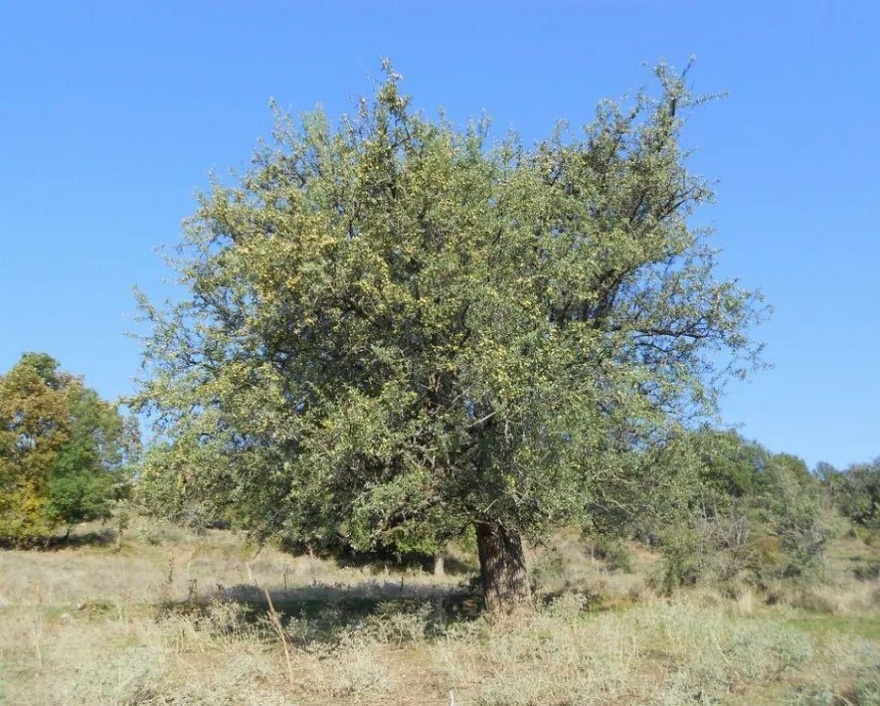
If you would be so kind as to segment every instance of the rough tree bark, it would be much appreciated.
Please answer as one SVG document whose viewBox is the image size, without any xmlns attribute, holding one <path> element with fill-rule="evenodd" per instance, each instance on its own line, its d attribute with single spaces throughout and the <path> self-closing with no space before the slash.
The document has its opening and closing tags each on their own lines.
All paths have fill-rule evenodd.
<svg viewBox="0 0 880 706">
<path fill-rule="evenodd" d="M 526 567 L 522 541 L 519 533 L 506 528 L 498 522 L 477 522 L 475 526 L 478 552 L 481 571 L 481 578 L 486 608 L 490 614 L 496 615 L 533 609 L 532 598 Z"/>
</svg>

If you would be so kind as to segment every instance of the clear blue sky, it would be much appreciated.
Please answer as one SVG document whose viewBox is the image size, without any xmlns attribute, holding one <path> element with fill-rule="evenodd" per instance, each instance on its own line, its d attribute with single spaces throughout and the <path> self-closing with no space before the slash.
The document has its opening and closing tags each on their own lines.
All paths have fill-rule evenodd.
<svg viewBox="0 0 880 706">
<path fill-rule="evenodd" d="M 699 149 L 691 163 L 697 172 L 720 179 L 716 204 L 700 216 L 717 228 L 715 243 L 723 249 L 723 272 L 764 291 L 777 312 L 758 332 L 773 370 L 730 388 L 723 405 L 724 418 L 770 448 L 841 466 L 880 455 L 880 279 L 877 274 L 880 260 L 880 4 L 874 0 L 733 1 L 589 0 L 562 2 L 280 2 L 205 1 L 49 2 L 0 0 L 0 371 L 7 371 L 24 351 L 46 351 L 108 398 L 131 392 L 139 366 L 139 345 L 122 334 L 134 328 L 131 288 L 135 284 L 157 299 L 168 293 L 167 272 L 153 248 L 177 240 L 180 221 L 194 209 L 193 191 L 206 184 L 208 172 L 246 163 L 258 138 L 271 130 L 270 96 L 297 113 L 321 102 L 332 115 L 350 109 L 355 97 L 370 91 L 383 57 L 390 56 L 418 105 L 432 112 L 443 105 L 456 122 L 488 112 L 502 131 L 515 126 L 529 142 L 547 133 L 557 118 L 586 123 L 600 97 L 621 95 L 650 80 L 642 64 L 664 59 L 682 66 L 693 53 L 699 59 L 692 75 L 697 91 L 728 91 L 729 98 L 699 113 L 689 126 L 685 141 Z"/>
</svg>

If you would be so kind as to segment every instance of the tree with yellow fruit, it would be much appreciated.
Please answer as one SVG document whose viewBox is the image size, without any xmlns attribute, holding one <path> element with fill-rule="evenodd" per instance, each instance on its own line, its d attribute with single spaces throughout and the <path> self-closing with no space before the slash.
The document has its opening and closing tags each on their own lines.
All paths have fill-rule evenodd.
<svg viewBox="0 0 880 706">
<path fill-rule="evenodd" d="M 514 135 L 493 144 L 486 121 L 462 129 L 416 112 L 390 67 L 374 98 L 334 125 L 320 110 L 297 122 L 281 114 L 273 143 L 260 148 L 235 187 L 216 183 L 186 226 L 176 266 L 187 297 L 161 308 L 141 298 L 142 313 L 152 328 L 144 343 L 146 375 L 134 404 L 154 418 L 154 448 L 145 461 L 144 480 L 228 511 L 256 537 L 347 543 L 362 550 L 384 543 L 437 545 L 454 534 L 468 531 L 476 538 L 486 605 L 493 613 L 528 606 L 531 599 L 522 543 L 566 522 L 583 522 L 628 503 L 637 488 L 652 487 L 644 451 L 663 442 L 686 421 L 712 412 L 721 379 L 749 369 L 757 349 L 747 334 L 762 310 L 759 296 L 715 275 L 715 252 L 689 218 L 712 194 L 704 181 L 690 173 L 679 140 L 686 116 L 703 101 L 690 95 L 683 76 L 662 65 L 655 71 L 659 89 L 625 103 L 601 102 L 594 120 L 578 132 L 560 128 L 530 149 Z"/>
</svg>

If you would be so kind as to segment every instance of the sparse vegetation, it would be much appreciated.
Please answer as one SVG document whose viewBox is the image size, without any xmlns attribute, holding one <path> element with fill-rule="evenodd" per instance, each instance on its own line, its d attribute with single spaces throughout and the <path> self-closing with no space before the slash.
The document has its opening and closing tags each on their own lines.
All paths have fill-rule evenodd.
<svg viewBox="0 0 880 706">
<path fill-rule="evenodd" d="M 650 579 L 663 565 L 660 556 L 636 544 L 625 545 L 629 567 L 619 566 L 618 548 L 599 551 L 575 531 L 559 533 L 552 542 L 529 550 L 539 607 L 533 615 L 517 620 L 488 621 L 462 575 L 438 578 L 423 569 L 376 565 L 343 568 L 327 560 L 286 554 L 267 546 L 259 550 L 226 531 L 195 532 L 137 517 L 117 553 L 111 541 L 46 552 L 7 551 L 0 554 L 0 703 L 30 704 L 427 704 L 469 706 L 573 704 L 719 704 L 866 705 L 877 703 L 880 656 L 880 580 L 867 574 L 880 558 L 878 550 L 845 533 L 832 543 L 825 580 L 808 588 L 791 583 L 770 593 L 745 585 L 735 596 L 704 583 L 665 599 L 652 589 Z M 72 535 L 99 539 L 101 528 L 87 525 Z"/>
</svg>

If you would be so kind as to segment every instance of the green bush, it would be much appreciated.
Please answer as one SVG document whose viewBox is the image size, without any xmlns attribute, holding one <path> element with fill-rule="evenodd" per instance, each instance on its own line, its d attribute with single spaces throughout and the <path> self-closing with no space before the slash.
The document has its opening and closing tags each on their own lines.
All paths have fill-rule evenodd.
<svg viewBox="0 0 880 706">
<path fill-rule="evenodd" d="M 835 506 L 843 516 L 860 526 L 880 529 L 880 459 L 875 459 L 871 464 L 855 464 L 842 473 L 828 474 L 825 481 L 827 489 L 833 500 Z"/>
<path fill-rule="evenodd" d="M 730 432 L 701 430 L 688 434 L 669 452 L 674 456 L 665 463 L 678 462 L 678 494 L 670 496 L 665 514 L 660 515 L 663 525 L 659 538 L 664 557 L 663 572 L 657 581 L 666 592 L 704 580 L 733 586 L 744 583 L 764 590 L 780 581 L 811 582 L 821 577 L 824 565 L 824 552 L 833 530 L 823 509 L 821 488 L 808 472 L 803 461 L 787 454 L 775 454 Z"/>
<path fill-rule="evenodd" d="M 619 541 L 605 537 L 601 537 L 593 545 L 593 555 L 597 558 L 603 561 L 606 567 L 610 571 L 620 571 L 626 573 L 632 573 L 633 569 L 632 559 L 626 547 Z"/>
</svg>

